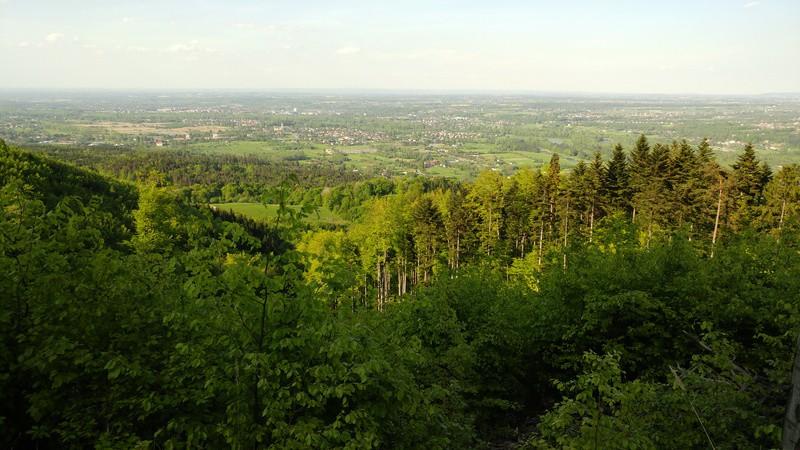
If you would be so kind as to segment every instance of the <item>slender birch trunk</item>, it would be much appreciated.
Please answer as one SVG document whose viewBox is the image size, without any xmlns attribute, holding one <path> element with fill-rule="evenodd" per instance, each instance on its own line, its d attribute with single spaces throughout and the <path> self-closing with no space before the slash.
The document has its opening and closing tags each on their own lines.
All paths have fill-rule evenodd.
<svg viewBox="0 0 800 450">
<path fill-rule="evenodd" d="M 720 217 L 722 202 L 723 184 L 722 177 L 720 177 L 718 200 L 717 208 L 716 213 L 714 227 L 712 235 L 712 248 L 710 256 L 712 259 L 714 256 L 714 249 L 716 242 L 718 234 L 719 221 Z"/>
</svg>

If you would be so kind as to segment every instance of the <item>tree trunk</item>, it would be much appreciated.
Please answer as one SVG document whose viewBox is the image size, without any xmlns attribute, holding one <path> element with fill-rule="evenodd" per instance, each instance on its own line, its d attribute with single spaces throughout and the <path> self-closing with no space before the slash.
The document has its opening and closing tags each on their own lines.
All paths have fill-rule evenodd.
<svg viewBox="0 0 800 450">
<path fill-rule="evenodd" d="M 544 226 L 544 222 L 543 220 L 540 227 L 539 246 L 538 263 L 540 267 L 542 263 L 543 250 L 543 246 Z"/>
<path fill-rule="evenodd" d="M 786 201 L 785 197 L 782 202 L 781 212 L 780 215 L 778 227 L 778 235 L 777 242 L 780 243 L 780 241 L 782 233 L 782 225 L 784 220 Z"/>
<path fill-rule="evenodd" d="M 460 259 L 460 232 L 456 237 L 456 248 L 455 267 L 457 271 L 459 269 Z"/>
<path fill-rule="evenodd" d="M 714 247 L 717 239 L 719 223 L 720 213 L 721 213 L 722 199 L 723 188 L 722 177 L 720 177 L 720 184 L 718 197 L 718 201 L 713 232 L 712 235 L 712 248 L 710 256 L 712 259 L 714 255 Z"/>
<path fill-rule="evenodd" d="M 402 295 L 402 287 L 401 266 L 401 262 L 399 259 L 397 262 L 397 283 L 398 297 Z"/>
<path fill-rule="evenodd" d="M 383 262 L 383 275 L 384 279 L 383 290 L 383 294 L 382 296 L 384 303 L 388 298 L 391 287 L 391 274 L 389 265 L 388 260 L 388 249 L 384 249 Z"/>
<path fill-rule="evenodd" d="M 447 249 L 448 267 L 451 271 L 454 267 L 454 244 L 449 234 L 449 232 L 446 236 L 447 242 Z"/>
<path fill-rule="evenodd" d="M 382 301 L 381 297 L 382 293 L 381 265 L 380 260 L 376 264 L 376 277 L 377 299 L 377 307 L 378 311 L 382 311 Z"/>
<path fill-rule="evenodd" d="M 562 250 L 563 256 L 563 270 L 566 270 L 567 259 L 566 250 L 568 243 L 568 229 L 569 207 L 569 200 L 567 200 L 566 205 L 566 210 L 564 218 L 564 231 L 563 252 Z"/>
<path fill-rule="evenodd" d="M 551 198 L 550 203 L 549 217 L 548 223 L 549 221 L 548 232 L 549 238 L 552 242 L 553 238 L 554 219 L 555 217 L 554 211 L 555 205 L 554 206 L 555 201 L 554 198 Z"/>
<path fill-rule="evenodd" d="M 490 236 L 492 232 L 492 210 L 490 206 L 489 208 L 489 229 L 487 235 L 488 236 Z M 491 256 L 491 246 L 487 244 L 487 256 Z"/>
<path fill-rule="evenodd" d="M 384 267 L 384 293 L 383 297 L 385 302 L 388 298 L 390 294 L 391 288 L 391 273 L 388 262 Z"/>
<path fill-rule="evenodd" d="M 403 294 L 407 293 L 408 272 L 407 274 L 407 262 L 404 258 L 403 265 L 403 286 L 402 291 L 403 289 Z"/>
</svg>

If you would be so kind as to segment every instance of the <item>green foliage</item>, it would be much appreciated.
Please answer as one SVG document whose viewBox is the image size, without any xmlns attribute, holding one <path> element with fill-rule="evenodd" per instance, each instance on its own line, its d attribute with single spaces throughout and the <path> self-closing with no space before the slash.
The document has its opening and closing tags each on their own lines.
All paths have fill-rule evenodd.
<svg viewBox="0 0 800 450">
<path fill-rule="evenodd" d="M 731 184 L 719 189 L 720 171 L 703 147 L 696 151 L 685 143 L 650 148 L 643 137 L 627 163 L 620 147 L 607 165 L 600 156 L 566 176 L 554 157 L 548 172 L 525 170 L 508 179 L 489 171 L 467 186 L 411 181 L 367 182 L 327 193 L 329 206 L 351 196 L 359 219 L 346 230 L 308 230 L 307 219 L 319 205 L 316 192 L 296 208 L 296 180 L 270 188 L 264 199 L 277 205 L 271 221 L 258 223 L 198 206 L 193 192 L 166 183 L 141 185 L 138 192 L 126 185 L 0 145 L 0 415 L 0 447 L 85 448 L 473 448 L 514 440 L 535 448 L 707 448 L 775 448 L 790 378 L 791 356 L 800 327 L 800 267 L 796 166 L 783 167 L 768 183 L 765 170 L 745 153 Z M 709 207 L 715 201 L 749 208 L 748 216 L 730 212 L 724 240 L 709 243 Z M 758 200 L 751 200 L 742 182 L 746 166 L 760 172 Z"/>
<path fill-rule="evenodd" d="M 759 406 L 766 387 L 755 374 L 737 365 L 731 344 L 718 333 L 709 333 L 702 339 L 707 352 L 693 358 L 688 369 L 673 368 L 660 380 L 647 381 L 643 380 L 624 381 L 624 374 L 620 367 L 620 356 L 616 352 L 600 356 L 590 352 L 584 355 L 585 372 L 573 382 L 558 384 L 559 388 L 569 395 L 544 416 L 536 434 L 528 440 L 525 447 L 545 449 L 554 448 L 597 449 L 718 448 L 771 448 L 780 438 L 774 415 L 765 415 L 766 410 Z"/>
</svg>

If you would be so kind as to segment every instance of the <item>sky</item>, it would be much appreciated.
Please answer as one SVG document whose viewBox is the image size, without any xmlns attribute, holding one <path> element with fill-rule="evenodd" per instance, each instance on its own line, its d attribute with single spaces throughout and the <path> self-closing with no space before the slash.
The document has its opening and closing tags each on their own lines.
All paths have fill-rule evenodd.
<svg viewBox="0 0 800 450">
<path fill-rule="evenodd" d="M 458 1 L 210 0 L 0 0 L 0 88 L 93 89 L 239 89 L 251 90 L 304 89 L 504 91 L 578 93 L 751 94 L 800 92 L 800 0 L 602 0 L 518 1 L 506 0 Z"/>
</svg>

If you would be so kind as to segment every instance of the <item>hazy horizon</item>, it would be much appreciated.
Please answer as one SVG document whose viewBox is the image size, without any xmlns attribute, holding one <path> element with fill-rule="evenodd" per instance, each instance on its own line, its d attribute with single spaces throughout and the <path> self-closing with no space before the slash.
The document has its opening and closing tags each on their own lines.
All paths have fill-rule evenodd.
<svg viewBox="0 0 800 450">
<path fill-rule="evenodd" d="M 0 0 L 0 56 L 7 70 L 0 72 L 1 89 L 163 91 L 200 90 L 324 92 L 339 91 L 436 92 L 553 95 L 762 95 L 800 92 L 800 2 L 785 0 L 650 3 L 640 1 L 567 3 L 500 1 L 488 6 L 480 2 L 404 2 L 401 6 L 354 1 L 260 2 L 241 0 L 224 3 L 208 1 L 144 1 L 133 4 L 92 0 L 60 2 L 44 1 Z"/>
<path fill-rule="evenodd" d="M 177 87 L 167 88 L 150 87 L 142 88 L 112 87 L 0 87 L 0 94 L 14 93 L 43 94 L 157 94 L 165 95 L 176 94 L 206 94 L 211 95 L 234 94 L 272 95 L 361 96 L 381 95 L 398 96 L 501 96 L 543 98 L 595 98 L 602 99 L 625 98 L 643 99 L 670 98 L 750 98 L 769 97 L 794 98 L 800 96 L 800 91 L 739 93 L 657 92 L 570 91 L 564 91 L 497 89 L 448 89 L 426 88 L 301 88 L 268 88 L 210 87 L 184 88 Z"/>
</svg>

